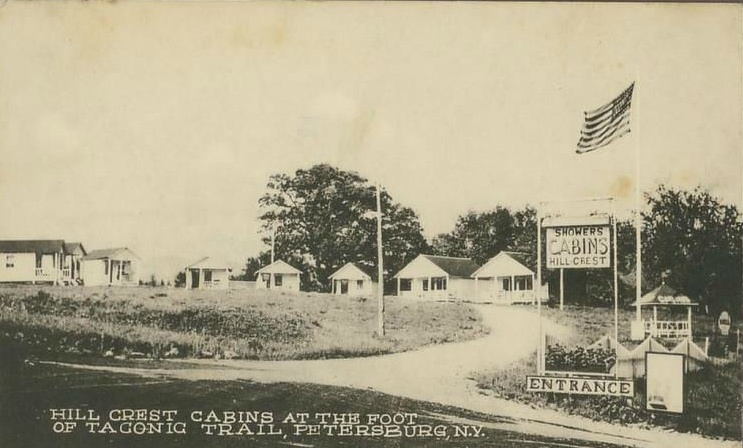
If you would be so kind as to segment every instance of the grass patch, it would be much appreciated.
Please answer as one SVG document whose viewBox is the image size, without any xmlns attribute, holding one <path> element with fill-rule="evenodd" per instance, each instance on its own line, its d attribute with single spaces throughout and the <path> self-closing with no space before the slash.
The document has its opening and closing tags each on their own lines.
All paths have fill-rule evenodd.
<svg viewBox="0 0 743 448">
<path fill-rule="evenodd" d="M 1 286 L 0 291 L 0 337 L 7 343 L 21 344 L 27 353 L 47 358 L 62 355 L 100 355 L 109 351 L 117 355 L 141 354 L 155 359 L 167 355 L 180 357 L 217 356 L 269 360 L 337 358 L 355 356 L 366 356 L 406 351 L 425 345 L 468 340 L 488 333 L 478 312 L 469 305 L 453 303 L 432 303 L 394 297 L 386 298 L 387 333 L 384 338 L 376 337 L 376 301 L 313 293 L 293 294 L 275 291 L 234 290 L 220 291 L 190 291 L 179 289 L 144 287 L 119 288 L 99 287 Z"/>
</svg>

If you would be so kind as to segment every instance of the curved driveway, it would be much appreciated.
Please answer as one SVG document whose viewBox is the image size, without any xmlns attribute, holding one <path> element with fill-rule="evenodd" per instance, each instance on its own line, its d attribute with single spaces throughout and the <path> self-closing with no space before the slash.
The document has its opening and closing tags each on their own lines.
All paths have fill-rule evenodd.
<svg viewBox="0 0 743 448">
<path fill-rule="evenodd" d="M 740 446 L 734 442 L 730 444 L 701 438 L 695 435 L 628 427 L 599 422 L 547 409 L 536 409 L 529 406 L 489 396 L 468 379 L 472 372 L 499 369 L 534 353 L 537 345 L 539 320 L 534 310 L 520 307 L 480 305 L 479 309 L 491 331 L 488 336 L 472 341 L 431 346 L 409 352 L 365 358 L 293 361 L 195 360 L 181 361 L 200 364 L 204 368 L 174 369 L 140 369 L 101 367 L 86 367 L 149 375 L 161 375 L 190 380 L 225 380 L 246 379 L 258 382 L 287 382 L 310 383 L 368 389 L 398 396 L 444 404 L 512 419 L 509 423 L 477 423 L 487 427 L 562 438 L 569 438 L 646 447 L 665 447 Z M 567 339 L 573 330 L 543 319 L 546 332 L 558 338 Z"/>
</svg>

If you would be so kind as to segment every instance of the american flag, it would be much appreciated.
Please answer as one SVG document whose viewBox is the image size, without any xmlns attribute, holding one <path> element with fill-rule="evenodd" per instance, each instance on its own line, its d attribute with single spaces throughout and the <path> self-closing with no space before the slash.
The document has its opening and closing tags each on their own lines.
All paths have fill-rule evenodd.
<svg viewBox="0 0 743 448">
<path fill-rule="evenodd" d="M 585 120 L 577 147 L 576 152 L 580 154 L 592 151 L 605 146 L 625 135 L 630 132 L 630 109 L 634 87 L 634 82 L 612 101 L 592 111 L 584 112 Z"/>
</svg>

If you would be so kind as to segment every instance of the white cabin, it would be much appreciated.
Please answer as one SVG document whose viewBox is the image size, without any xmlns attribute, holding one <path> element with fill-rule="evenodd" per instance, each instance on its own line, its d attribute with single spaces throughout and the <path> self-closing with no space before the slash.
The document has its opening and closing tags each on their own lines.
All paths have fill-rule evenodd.
<svg viewBox="0 0 743 448">
<path fill-rule="evenodd" d="M 205 257 L 185 268 L 186 278 L 185 289 L 228 289 L 230 284 L 229 276 L 232 271 L 231 267 L 225 263 L 212 260 L 210 257 Z"/>
<path fill-rule="evenodd" d="M 398 296 L 403 296 L 434 300 L 453 299 L 461 299 L 470 300 L 474 295 L 474 280 L 469 276 L 480 267 L 473 260 L 466 258 L 426 255 L 422 254 L 417 257 L 397 273 L 394 277 L 397 281 Z"/>
<path fill-rule="evenodd" d="M 81 258 L 86 254 L 85 250 L 81 243 L 66 243 L 62 240 L 5 240 L 0 242 L 0 282 L 29 283 L 76 284 L 81 283 L 80 266 Z"/>
<path fill-rule="evenodd" d="M 528 267 L 529 263 L 524 253 L 502 251 L 492 258 L 488 262 L 473 273 L 471 277 L 475 280 L 475 301 L 500 304 L 529 303 L 536 303 L 537 293 L 535 286 L 536 282 L 536 275 L 533 269 Z M 549 297 L 548 284 L 544 282 L 539 297 L 542 302 L 548 301 Z"/>
<path fill-rule="evenodd" d="M 349 262 L 337 270 L 329 276 L 332 287 L 332 293 L 337 295 L 360 296 L 374 296 L 377 291 L 377 282 L 373 280 L 371 275 L 366 272 L 355 264 Z"/>
<path fill-rule="evenodd" d="M 256 289 L 274 289 L 299 292 L 300 288 L 300 275 L 302 272 L 282 260 L 278 260 L 273 263 L 262 268 L 256 272 Z"/>
<path fill-rule="evenodd" d="M 139 257 L 127 248 L 114 248 L 110 249 L 93 250 L 82 258 L 82 277 L 83 281 L 86 286 L 114 285 L 137 285 L 140 279 L 139 274 Z"/>
</svg>

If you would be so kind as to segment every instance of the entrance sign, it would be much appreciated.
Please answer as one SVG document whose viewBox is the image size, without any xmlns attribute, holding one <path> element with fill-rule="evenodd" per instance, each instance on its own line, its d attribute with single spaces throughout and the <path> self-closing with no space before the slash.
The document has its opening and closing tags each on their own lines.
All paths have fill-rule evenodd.
<svg viewBox="0 0 743 448">
<path fill-rule="evenodd" d="M 572 226 L 552 227 L 546 229 L 546 255 L 547 267 L 551 269 L 560 268 L 611 268 L 611 236 L 610 225 L 586 225 L 584 226 Z"/>
<path fill-rule="evenodd" d="M 527 391 L 532 392 L 545 392 L 588 395 L 598 395 L 628 397 L 634 397 L 634 383 L 630 380 L 626 380 L 595 378 L 582 378 L 555 376 L 527 376 Z"/>
<path fill-rule="evenodd" d="M 683 389 L 684 367 L 685 358 L 683 354 L 646 352 L 646 410 L 674 413 L 683 413 L 684 398 Z"/>
</svg>

